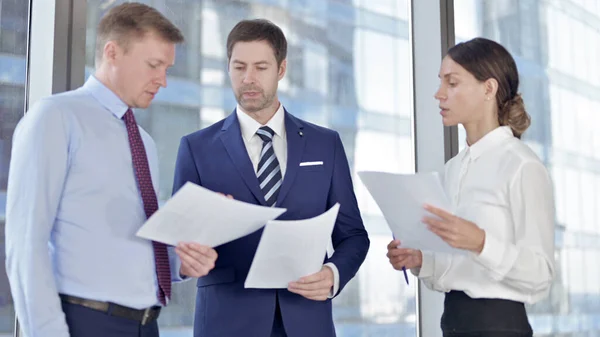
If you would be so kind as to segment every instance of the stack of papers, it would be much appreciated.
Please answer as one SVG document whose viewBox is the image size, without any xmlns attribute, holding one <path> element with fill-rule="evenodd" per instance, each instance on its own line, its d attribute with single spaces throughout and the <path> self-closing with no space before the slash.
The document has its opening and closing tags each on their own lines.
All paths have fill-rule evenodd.
<svg viewBox="0 0 600 337">
<path fill-rule="evenodd" d="M 245 288 L 287 288 L 289 283 L 305 276 L 311 275 L 320 271 L 326 254 L 339 209 L 339 204 L 336 204 L 328 211 L 319 216 L 307 220 L 287 221 L 268 221 L 263 233 L 245 283 Z"/>
<path fill-rule="evenodd" d="M 137 232 L 137 236 L 147 239 L 175 246 L 180 242 L 194 242 L 213 247 L 238 239 L 252 233 L 266 225 L 260 241 L 244 287 L 272 289 L 288 287 L 288 283 L 320 271 L 326 254 L 332 250 L 331 237 L 340 206 L 336 204 L 329 210 L 321 215 L 310 219 L 293 221 L 275 221 L 286 209 L 256 205 L 234 200 L 192 183 L 187 183 L 154 214 L 147 221 Z"/>
<path fill-rule="evenodd" d="M 370 172 L 364 171 L 357 173 L 381 210 L 394 236 L 401 241 L 401 246 L 405 248 L 419 249 L 425 251 L 458 254 L 466 254 L 464 250 L 453 248 L 432 232 L 428 230 L 426 225 L 422 222 L 423 216 L 436 217 L 422 208 L 426 204 L 452 212 L 452 206 L 444 191 L 439 174 L 435 173 L 397 174 L 378 172 Z"/>
<path fill-rule="evenodd" d="M 211 247 L 215 247 L 250 234 L 263 227 L 268 221 L 276 218 L 286 211 L 287 209 L 261 206 L 230 199 L 224 196 L 192 183 L 188 182 L 154 214 L 146 222 L 137 232 L 137 236 L 174 246 L 181 242 L 194 242 Z"/>
</svg>

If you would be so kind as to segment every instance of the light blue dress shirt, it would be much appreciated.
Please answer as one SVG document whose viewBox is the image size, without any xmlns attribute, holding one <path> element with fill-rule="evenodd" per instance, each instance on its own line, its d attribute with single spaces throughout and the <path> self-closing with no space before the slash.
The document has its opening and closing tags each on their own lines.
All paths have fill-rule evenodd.
<svg viewBox="0 0 600 337">
<path fill-rule="evenodd" d="M 6 265 L 17 315 L 27 337 L 65 337 L 69 334 L 58 293 L 96 300 L 112 302 L 139 309 L 159 304 L 157 297 L 158 283 L 156 277 L 153 249 L 150 241 L 136 237 L 135 233 L 146 220 L 141 197 L 134 173 L 126 128 L 122 117 L 129 108 L 115 94 L 91 75 L 83 87 L 73 91 L 48 97 L 35 104 L 21 121 L 15 130 L 8 182 L 6 224 Z M 153 182 L 156 191 L 159 185 L 157 150 L 152 138 L 140 127 L 140 132 L 146 149 Z M 169 252 L 173 281 L 179 281 L 180 260 L 171 248 Z"/>
</svg>

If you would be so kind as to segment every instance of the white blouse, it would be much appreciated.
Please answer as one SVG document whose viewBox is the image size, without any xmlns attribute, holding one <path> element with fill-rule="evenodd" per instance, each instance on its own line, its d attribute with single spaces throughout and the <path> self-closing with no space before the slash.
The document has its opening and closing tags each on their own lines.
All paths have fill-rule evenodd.
<svg viewBox="0 0 600 337">
<path fill-rule="evenodd" d="M 540 160 L 530 148 L 514 136 L 510 128 L 504 126 L 493 130 L 471 146 L 463 150 L 446 164 L 444 180 L 445 189 L 455 208 L 455 215 L 473 222 L 485 231 L 485 242 L 481 254 L 469 253 L 463 256 L 423 252 L 422 268 L 412 271 L 431 289 L 444 292 L 460 289 L 473 298 L 494 298 L 507 299 L 527 303 L 535 303 L 548 295 L 554 274 L 554 204 L 552 184 L 546 169 Z"/>
</svg>

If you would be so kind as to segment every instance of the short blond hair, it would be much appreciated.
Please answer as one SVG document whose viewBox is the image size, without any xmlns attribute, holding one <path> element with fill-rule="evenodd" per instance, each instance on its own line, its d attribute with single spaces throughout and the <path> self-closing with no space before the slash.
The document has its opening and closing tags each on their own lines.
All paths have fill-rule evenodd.
<svg viewBox="0 0 600 337">
<path fill-rule="evenodd" d="M 140 39 L 150 32 L 156 33 L 161 38 L 168 42 L 177 44 L 183 42 L 184 38 L 182 33 L 175 25 L 156 9 L 145 4 L 134 2 L 129 2 L 111 8 L 101 19 L 97 30 L 96 49 L 96 63 L 102 60 L 103 52 L 105 44 L 109 41 L 116 41 L 118 45 L 127 50 L 129 44 L 135 39 Z"/>
</svg>

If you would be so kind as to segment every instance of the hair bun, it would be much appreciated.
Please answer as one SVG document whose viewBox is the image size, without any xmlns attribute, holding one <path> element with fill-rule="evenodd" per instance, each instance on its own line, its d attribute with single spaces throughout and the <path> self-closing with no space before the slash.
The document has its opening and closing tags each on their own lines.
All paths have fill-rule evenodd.
<svg viewBox="0 0 600 337">
<path fill-rule="evenodd" d="M 504 120 L 499 121 L 501 125 L 509 126 L 512 130 L 515 137 L 520 138 L 521 136 L 530 125 L 531 123 L 531 119 L 529 115 L 525 109 L 524 102 L 520 93 L 517 93 L 513 98 L 503 103 L 501 109 L 503 113 L 498 115 L 504 116 Z"/>
</svg>

